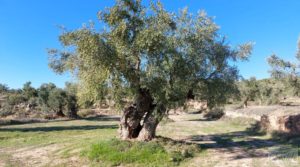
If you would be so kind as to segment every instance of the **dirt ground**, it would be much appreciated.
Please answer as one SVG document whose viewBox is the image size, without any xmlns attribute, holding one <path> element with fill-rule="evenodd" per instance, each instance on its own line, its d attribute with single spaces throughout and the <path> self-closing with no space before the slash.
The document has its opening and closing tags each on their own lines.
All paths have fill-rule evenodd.
<svg viewBox="0 0 300 167">
<path fill-rule="evenodd" d="M 182 114 L 180 115 L 173 115 L 169 117 L 175 121 L 159 128 L 159 132 L 162 134 L 169 134 L 173 138 L 199 144 L 205 149 L 204 153 L 193 159 L 186 164 L 186 166 L 221 167 L 274 167 L 287 167 L 300 166 L 299 151 L 299 146 L 285 143 L 280 143 L 274 140 L 268 135 L 258 135 L 253 134 L 247 130 L 255 121 L 251 119 L 239 118 L 225 118 L 215 121 L 209 121 L 204 119 L 201 114 Z"/>
<path fill-rule="evenodd" d="M 299 150 L 298 146 L 288 143 L 280 143 L 274 140 L 269 135 L 259 135 L 251 134 L 247 129 L 256 121 L 252 119 L 238 118 L 225 118 L 218 120 L 212 121 L 204 119 L 201 114 L 189 113 L 183 113 L 169 116 L 172 121 L 164 122 L 158 127 L 157 135 L 168 137 L 177 140 L 181 140 L 193 143 L 199 144 L 202 149 L 200 153 L 193 158 L 180 164 L 180 166 L 191 167 L 193 166 L 198 167 L 256 167 L 266 166 L 270 167 L 275 166 L 281 167 L 300 166 L 300 162 L 298 154 Z M 101 166 L 101 164 L 95 164 L 88 161 L 80 155 L 83 150 L 99 140 L 109 140 L 117 136 L 118 121 L 119 117 L 104 116 L 87 119 L 41 123 L 35 123 L 19 125 L 10 125 L 0 126 L 0 166 L 20 166 L 24 167 L 39 166 Z"/>
<path fill-rule="evenodd" d="M 249 106 L 248 108 L 236 109 L 230 109 L 230 106 L 226 111 L 226 115 L 230 117 L 239 118 L 237 117 L 251 118 L 259 121 L 262 115 L 279 114 L 291 114 L 300 113 L 300 106 L 297 105 L 291 106 L 273 105 L 275 106 Z"/>
</svg>

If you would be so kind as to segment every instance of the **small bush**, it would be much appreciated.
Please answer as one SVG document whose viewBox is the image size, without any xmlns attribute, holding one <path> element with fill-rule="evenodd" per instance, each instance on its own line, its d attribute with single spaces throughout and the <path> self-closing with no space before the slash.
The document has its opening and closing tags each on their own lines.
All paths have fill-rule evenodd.
<svg viewBox="0 0 300 167">
<path fill-rule="evenodd" d="M 219 119 L 225 115 L 224 111 L 222 110 L 224 109 L 218 108 L 214 108 L 216 109 L 212 109 L 212 110 L 207 112 L 204 116 L 206 118 L 210 120 L 215 120 Z"/>
<path fill-rule="evenodd" d="M 176 147 L 176 144 L 172 146 L 174 148 L 170 150 L 170 144 L 165 143 L 161 143 L 161 141 L 141 142 L 137 142 L 123 141 L 116 139 L 108 141 L 103 141 L 97 144 L 92 145 L 91 149 L 82 154 L 86 156 L 91 160 L 99 161 L 108 165 L 112 165 L 131 164 L 143 166 L 173 166 L 177 164 L 187 158 L 192 157 L 194 153 L 193 149 L 183 148 L 182 146 Z"/>
<path fill-rule="evenodd" d="M 9 104 L 13 106 L 14 105 L 15 105 L 26 102 L 26 99 L 23 95 L 19 94 L 11 94 L 8 98 L 8 100 L 7 100 Z"/>
<path fill-rule="evenodd" d="M 95 110 L 89 109 L 83 109 L 81 110 L 80 110 L 77 112 L 78 116 L 83 118 L 94 115 L 96 114 Z"/>
<path fill-rule="evenodd" d="M 260 121 L 256 121 L 249 126 L 251 127 L 249 127 L 245 130 L 249 133 L 247 134 L 258 135 L 266 135 L 267 133 L 265 129 L 263 128 L 262 127 Z"/>
<path fill-rule="evenodd" d="M 273 96 L 269 98 L 268 98 L 265 103 L 267 104 L 265 105 L 273 105 L 281 103 L 280 102 L 280 101 L 277 97 L 273 97 Z"/>
<path fill-rule="evenodd" d="M 0 117 L 3 117 L 8 116 L 13 114 L 13 106 L 7 103 L 6 103 L 2 104 L 2 105 L 0 109 Z"/>
</svg>

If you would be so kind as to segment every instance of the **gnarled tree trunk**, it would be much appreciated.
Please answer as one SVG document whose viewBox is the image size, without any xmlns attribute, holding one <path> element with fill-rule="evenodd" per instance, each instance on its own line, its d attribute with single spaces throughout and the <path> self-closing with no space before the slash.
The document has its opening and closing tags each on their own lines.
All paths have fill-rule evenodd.
<svg viewBox="0 0 300 167">
<path fill-rule="evenodd" d="M 157 107 L 157 106 L 153 104 L 153 99 L 150 94 L 149 90 L 141 89 L 140 88 L 135 104 L 132 105 L 124 109 L 123 114 L 121 118 L 119 129 L 119 131 L 121 139 L 125 140 L 138 138 L 140 140 L 148 141 L 154 139 L 155 135 L 156 128 L 160 120 L 159 118 L 153 115 L 157 114 L 153 112 Z M 164 110 L 159 109 L 160 110 L 156 112 L 162 111 L 166 111 Z"/>
<path fill-rule="evenodd" d="M 156 135 L 156 129 L 159 123 L 162 119 L 166 111 L 166 108 L 162 105 L 156 105 L 154 111 L 147 113 L 146 117 L 145 117 L 141 132 L 140 133 L 138 137 L 138 140 L 144 141 L 148 141 L 153 139 Z"/>
</svg>

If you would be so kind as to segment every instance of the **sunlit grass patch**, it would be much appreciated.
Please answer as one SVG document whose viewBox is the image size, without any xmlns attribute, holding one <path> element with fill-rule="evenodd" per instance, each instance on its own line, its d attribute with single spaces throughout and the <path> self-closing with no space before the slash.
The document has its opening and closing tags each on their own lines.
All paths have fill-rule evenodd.
<svg viewBox="0 0 300 167">
<path fill-rule="evenodd" d="M 194 153 L 198 152 L 200 148 L 197 148 L 193 145 L 178 144 L 170 142 L 159 140 L 148 142 L 139 142 L 123 141 L 116 139 L 106 141 L 100 141 L 99 143 L 92 145 L 90 149 L 83 152 L 83 155 L 88 157 L 91 160 L 109 165 L 121 165 L 132 164 L 142 166 L 169 166 L 178 165 L 182 161 L 191 157 L 193 157 Z"/>
</svg>

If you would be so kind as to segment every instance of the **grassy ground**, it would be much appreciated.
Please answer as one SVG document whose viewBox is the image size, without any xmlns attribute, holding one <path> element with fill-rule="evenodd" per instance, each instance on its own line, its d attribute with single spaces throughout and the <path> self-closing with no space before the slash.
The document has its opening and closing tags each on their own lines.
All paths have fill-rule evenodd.
<svg viewBox="0 0 300 167">
<path fill-rule="evenodd" d="M 161 136 L 169 137 L 176 140 L 180 140 L 200 145 L 202 151 L 198 153 L 193 157 L 181 163 L 180 166 L 239 166 L 299 166 L 299 162 L 297 142 L 291 143 L 285 142 L 281 143 L 271 140 L 270 136 L 255 135 L 246 130 L 255 121 L 247 119 L 223 119 L 215 121 L 210 121 L 203 119 L 201 114 L 182 114 L 180 115 L 171 115 L 170 118 L 174 121 L 170 121 L 159 126 L 157 134 Z M 88 157 L 84 155 L 84 151 L 90 149 L 92 145 L 103 142 L 106 143 L 113 139 L 117 134 L 117 129 L 118 119 L 114 117 L 99 117 L 92 119 L 73 120 L 67 121 L 56 121 L 45 123 L 37 123 L 18 125 L 5 125 L 0 126 L 0 166 L 99 166 L 104 166 L 105 163 L 98 161 L 91 161 Z M 146 166 L 156 166 L 150 163 Z M 135 164 L 127 165 L 128 166 L 135 166 Z"/>
<path fill-rule="evenodd" d="M 80 155 L 81 150 L 88 148 L 93 144 L 101 140 L 106 140 L 114 138 L 117 134 L 117 119 L 111 118 L 104 119 L 79 120 L 63 121 L 44 123 L 38 123 L 19 125 L 1 126 L 0 131 L 0 166 L 75 166 L 81 166 L 84 164 L 88 164 L 83 160 L 81 160 Z"/>
</svg>

